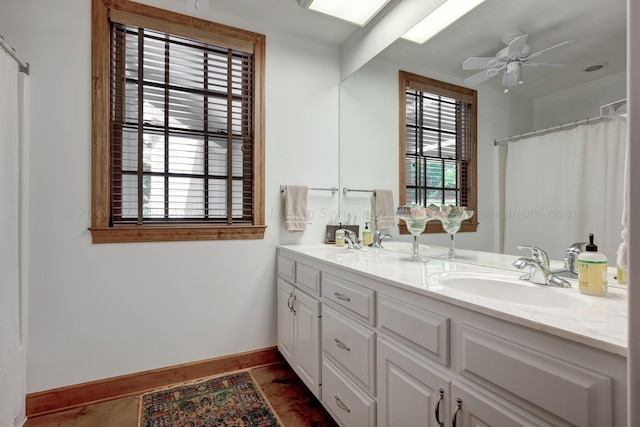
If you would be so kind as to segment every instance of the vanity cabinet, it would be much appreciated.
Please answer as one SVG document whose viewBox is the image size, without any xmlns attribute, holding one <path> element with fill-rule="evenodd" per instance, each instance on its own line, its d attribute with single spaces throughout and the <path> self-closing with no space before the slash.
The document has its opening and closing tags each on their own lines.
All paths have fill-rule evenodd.
<svg viewBox="0 0 640 427">
<path fill-rule="evenodd" d="M 414 426 L 437 427 L 450 425 L 451 391 L 451 382 L 447 375 L 426 361 L 424 357 L 414 352 L 402 344 L 383 337 L 379 337 L 377 343 L 378 366 L 377 370 L 378 386 L 378 427 Z"/>
<path fill-rule="evenodd" d="M 373 328 L 375 320 L 375 291 L 371 289 L 334 275 L 325 273 L 322 278 L 322 353 L 323 403 L 338 422 L 345 426 L 357 426 L 376 427 L 376 409 L 375 397 L 376 377 L 376 334 Z"/>
<path fill-rule="evenodd" d="M 277 301 L 278 345 L 279 351 L 313 394 L 319 399 L 321 395 L 320 356 L 320 302 L 318 297 L 304 291 L 314 288 L 319 291 L 320 279 L 320 271 L 283 257 L 278 258 Z"/>
<path fill-rule="evenodd" d="M 544 327 L 535 328 L 519 324 L 506 316 L 442 298 L 435 294 L 403 285 L 400 277 L 397 282 L 368 272 L 362 273 L 322 258 L 283 250 L 287 255 L 278 282 L 278 348 L 316 396 L 322 383 L 321 402 L 342 427 L 486 427 L 535 426 L 626 427 L 626 357 L 567 338 L 564 332 L 549 333 Z M 311 286 L 299 284 L 301 271 L 304 283 L 313 282 Z M 313 322 L 321 312 L 321 325 Z"/>
</svg>

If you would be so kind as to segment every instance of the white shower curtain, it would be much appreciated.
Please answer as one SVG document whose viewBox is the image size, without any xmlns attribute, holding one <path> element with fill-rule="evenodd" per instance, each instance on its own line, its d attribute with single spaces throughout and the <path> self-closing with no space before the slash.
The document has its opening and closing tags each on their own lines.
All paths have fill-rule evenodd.
<svg viewBox="0 0 640 427">
<path fill-rule="evenodd" d="M 552 259 L 563 260 L 567 247 L 574 243 L 587 241 L 589 233 L 593 233 L 599 250 L 607 255 L 610 265 L 615 265 L 616 253 L 620 239 L 623 198 L 624 162 L 626 147 L 626 123 L 622 120 L 611 120 L 593 124 L 580 125 L 572 129 L 555 132 L 508 143 L 505 177 L 504 253 L 529 255 L 517 249 L 518 245 L 538 246 L 547 251 Z"/>
<path fill-rule="evenodd" d="M 4 50 L 0 48 L 0 386 L 0 426 L 13 426 L 21 422 L 23 418 L 25 390 L 24 383 L 26 378 L 24 354 L 21 341 L 20 328 L 21 305 L 20 296 L 20 223 L 19 219 L 20 193 L 20 108 L 18 78 L 18 65 Z"/>
</svg>

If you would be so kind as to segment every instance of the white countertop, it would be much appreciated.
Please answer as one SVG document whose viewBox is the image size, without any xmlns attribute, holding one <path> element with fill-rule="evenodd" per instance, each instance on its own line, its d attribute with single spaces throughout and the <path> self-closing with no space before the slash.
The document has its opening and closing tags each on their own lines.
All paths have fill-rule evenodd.
<svg viewBox="0 0 640 427">
<path fill-rule="evenodd" d="M 461 258 L 455 261 L 443 260 L 436 257 L 447 252 L 447 248 L 420 245 L 420 254 L 431 258 L 427 263 L 407 262 L 407 257 L 411 252 L 411 242 L 384 242 L 385 249 L 366 248 L 362 251 L 324 244 L 312 245 L 283 245 L 278 248 L 347 269 L 393 286 L 399 287 L 500 319 L 514 323 L 626 357 L 627 351 L 627 293 L 626 289 L 614 285 L 605 297 L 586 296 L 578 291 L 577 280 L 567 279 L 573 284 L 572 288 L 559 288 L 543 286 L 522 282 L 523 286 L 529 287 L 528 291 L 548 293 L 549 304 L 533 304 L 524 298 L 521 303 L 475 295 L 459 290 L 437 285 L 435 279 L 444 273 L 455 272 L 462 274 L 498 274 L 507 279 L 518 278 L 523 272 L 510 265 L 519 257 L 485 252 L 456 249 Z M 570 307 L 563 306 L 560 302 L 566 300 L 572 302 Z"/>
</svg>

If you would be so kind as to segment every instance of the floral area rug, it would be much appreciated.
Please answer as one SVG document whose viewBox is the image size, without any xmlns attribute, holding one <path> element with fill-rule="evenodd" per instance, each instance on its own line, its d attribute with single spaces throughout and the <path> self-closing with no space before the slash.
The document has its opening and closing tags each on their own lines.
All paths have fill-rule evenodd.
<svg viewBox="0 0 640 427">
<path fill-rule="evenodd" d="M 280 422 L 247 370 L 178 384 L 142 395 L 140 400 L 139 427 L 204 427 L 217 426 L 250 427 L 281 427 Z"/>
</svg>

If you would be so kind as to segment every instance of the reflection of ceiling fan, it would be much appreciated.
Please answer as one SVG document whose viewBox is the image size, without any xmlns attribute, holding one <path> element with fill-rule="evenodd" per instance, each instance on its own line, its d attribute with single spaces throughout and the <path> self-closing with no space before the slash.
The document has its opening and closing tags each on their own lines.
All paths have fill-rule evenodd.
<svg viewBox="0 0 640 427">
<path fill-rule="evenodd" d="M 505 34 L 502 40 L 507 46 L 499 51 L 494 57 L 472 57 L 468 58 L 463 62 L 462 67 L 465 70 L 474 70 L 481 69 L 483 70 L 465 79 L 465 84 L 469 86 L 475 86 L 497 75 L 499 71 L 504 70 L 502 83 L 505 87 L 505 94 L 509 88 L 519 84 L 523 84 L 522 69 L 523 66 L 532 67 L 563 67 L 563 64 L 557 64 L 534 62 L 529 61 L 539 56 L 545 52 L 554 48 L 573 42 L 573 40 L 569 40 L 539 51 L 534 53 L 530 53 L 530 47 L 526 43 L 529 36 L 521 31 Z"/>
</svg>

